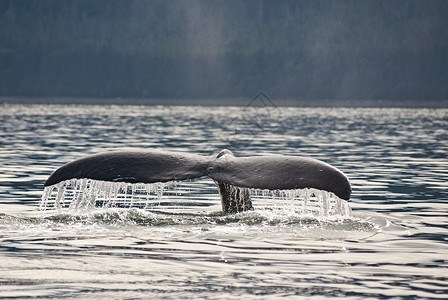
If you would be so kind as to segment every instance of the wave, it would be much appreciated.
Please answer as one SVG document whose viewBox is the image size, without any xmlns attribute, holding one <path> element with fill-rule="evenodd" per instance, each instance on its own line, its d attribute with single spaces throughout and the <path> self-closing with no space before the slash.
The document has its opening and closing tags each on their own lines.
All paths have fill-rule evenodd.
<svg viewBox="0 0 448 300">
<path fill-rule="evenodd" d="M 34 216 L 18 216 L 0 215 L 0 226 L 17 225 L 38 225 L 52 227 L 59 225 L 66 226 L 79 225 L 90 226 L 127 227 L 131 226 L 154 227 L 165 227 L 182 226 L 186 227 L 199 226 L 219 226 L 224 225 L 228 226 L 235 225 L 265 227 L 293 227 L 299 229 L 307 229 L 312 228 L 316 229 L 370 232 L 378 229 L 378 225 L 372 222 L 355 217 L 318 217 L 301 215 L 299 211 L 280 209 L 263 209 L 228 215 L 221 212 L 207 213 L 177 213 L 157 211 L 150 211 L 134 208 L 108 208 L 106 209 L 96 209 L 89 212 L 75 213 L 68 210 L 39 212 Z"/>
</svg>

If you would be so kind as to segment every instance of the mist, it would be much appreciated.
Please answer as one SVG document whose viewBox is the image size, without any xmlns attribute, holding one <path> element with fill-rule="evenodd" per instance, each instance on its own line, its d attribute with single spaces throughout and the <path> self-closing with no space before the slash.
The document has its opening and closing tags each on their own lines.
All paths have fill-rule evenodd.
<svg viewBox="0 0 448 300">
<path fill-rule="evenodd" d="M 248 97 L 264 89 L 271 97 L 298 101 L 306 99 L 324 100 L 343 99 L 361 100 L 384 99 L 401 100 L 444 101 L 448 100 L 448 1 L 380 1 L 318 1 L 206 0 L 157 1 L 81 0 L 76 1 L 52 0 L 0 0 L 0 96 L 62 97 L 214 99 Z"/>
</svg>

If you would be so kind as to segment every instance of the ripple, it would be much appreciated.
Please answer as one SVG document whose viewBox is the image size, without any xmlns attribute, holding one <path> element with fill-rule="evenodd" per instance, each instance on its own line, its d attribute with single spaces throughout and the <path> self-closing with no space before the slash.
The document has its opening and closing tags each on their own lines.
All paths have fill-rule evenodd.
<svg viewBox="0 0 448 300">
<path fill-rule="evenodd" d="M 447 243 L 448 179 L 447 166 L 448 109 L 310 108 L 279 108 L 269 116 L 235 107 L 193 107 L 82 105 L 0 105 L 0 257 L 2 261 L 0 272 L 0 297 L 7 298 L 213 298 L 218 298 L 345 297 L 352 298 L 445 299 L 447 291 Z M 36 211 L 42 193 L 43 183 L 52 171 L 71 160 L 95 153 L 114 150 L 144 150 L 149 148 L 211 155 L 224 148 L 229 148 L 238 155 L 284 154 L 314 157 L 336 166 L 347 174 L 352 184 L 353 194 L 350 204 L 354 216 L 343 218 L 306 216 L 292 206 L 256 207 L 255 211 L 232 215 L 221 214 L 216 190 L 191 201 L 179 211 L 151 211 L 139 209 L 97 209 L 84 213 L 68 211 Z M 199 198 L 209 202 L 208 210 L 200 205 Z M 202 188 L 214 184 L 203 182 Z"/>
</svg>

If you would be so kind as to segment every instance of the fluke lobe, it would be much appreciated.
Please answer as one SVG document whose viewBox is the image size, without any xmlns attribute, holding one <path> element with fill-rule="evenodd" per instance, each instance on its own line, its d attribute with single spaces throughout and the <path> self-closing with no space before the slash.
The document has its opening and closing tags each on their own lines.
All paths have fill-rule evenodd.
<svg viewBox="0 0 448 300">
<path fill-rule="evenodd" d="M 310 188 L 328 191 L 345 200 L 349 200 L 351 193 L 351 188 L 348 178 L 338 169 L 319 160 L 304 157 L 276 155 L 268 156 L 236 157 L 228 150 L 222 150 L 218 155 L 210 157 L 192 154 L 161 151 L 141 151 L 132 151 L 103 153 L 89 156 L 72 161 L 58 168 L 47 180 L 44 185 L 50 186 L 66 180 L 84 178 L 103 181 L 138 183 L 149 183 L 175 181 L 197 178 L 207 176 L 214 180 L 220 193 L 223 211 L 227 213 L 234 213 L 253 209 L 248 188 L 276 190 L 284 190 Z"/>
</svg>

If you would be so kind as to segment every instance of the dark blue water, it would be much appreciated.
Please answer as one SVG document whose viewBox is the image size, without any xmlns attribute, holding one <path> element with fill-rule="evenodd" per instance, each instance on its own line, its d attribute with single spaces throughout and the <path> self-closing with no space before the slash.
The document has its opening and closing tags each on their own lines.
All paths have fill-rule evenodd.
<svg viewBox="0 0 448 300">
<path fill-rule="evenodd" d="M 233 107 L 98 106 L 56 105 L 1 105 L 0 110 L 0 285 L 0 298 L 152 298 L 271 299 L 287 297 L 346 298 L 445 299 L 448 294 L 448 109 L 290 108 L 260 107 L 239 108 Z M 212 155 L 224 148 L 232 150 L 236 156 L 281 154 L 307 156 L 323 160 L 344 171 L 352 182 L 353 193 L 350 204 L 353 216 L 340 218 L 303 215 L 291 205 L 276 205 L 266 199 L 255 202 L 256 211 L 234 215 L 222 215 L 218 194 L 212 182 L 205 178 L 188 183 L 181 190 L 176 209 L 152 208 L 94 208 L 87 211 L 61 210 L 39 211 L 44 181 L 59 166 L 74 159 L 102 151 L 158 149 Z"/>
</svg>

